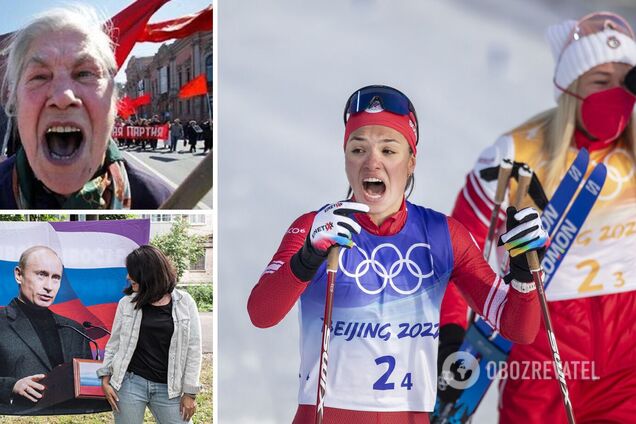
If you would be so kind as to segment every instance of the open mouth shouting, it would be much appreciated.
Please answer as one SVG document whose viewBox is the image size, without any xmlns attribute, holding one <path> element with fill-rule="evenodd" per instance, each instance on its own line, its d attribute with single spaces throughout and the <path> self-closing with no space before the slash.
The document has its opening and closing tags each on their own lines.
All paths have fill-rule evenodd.
<svg viewBox="0 0 636 424">
<path fill-rule="evenodd" d="M 386 186 L 384 182 L 378 178 L 371 177 L 363 179 L 363 188 L 365 195 L 370 199 L 378 199 L 382 197 L 386 190 Z"/>
<path fill-rule="evenodd" d="M 54 162 L 70 163 L 78 156 L 84 141 L 84 134 L 81 128 L 73 125 L 52 125 L 46 129 L 44 137 L 49 156 Z"/>
</svg>

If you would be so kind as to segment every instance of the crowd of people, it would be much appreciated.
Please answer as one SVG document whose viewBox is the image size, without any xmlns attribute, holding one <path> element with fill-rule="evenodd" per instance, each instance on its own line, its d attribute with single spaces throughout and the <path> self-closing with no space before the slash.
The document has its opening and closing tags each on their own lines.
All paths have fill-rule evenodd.
<svg viewBox="0 0 636 424">
<path fill-rule="evenodd" d="M 116 127 L 126 127 L 131 126 L 140 127 L 144 127 L 169 125 L 169 135 L 166 139 L 148 138 L 132 138 L 124 137 L 116 138 L 118 144 L 120 148 L 144 150 L 148 149 L 155 151 L 158 147 L 158 142 L 161 140 L 163 144 L 162 148 L 166 149 L 170 152 L 177 152 L 178 142 L 183 140 L 183 147 L 189 146 L 189 153 L 197 153 L 197 143 L 203 142 L 203 154 L 207 153 L 212 150 L 213 142 L 212 123 L 209 119 L 202 121 L 191 120 L 183 124 L 179 118 L 171 120 L 161 120 L 158 115 L 153 115 L 151 119 L 145 118 L 131 118 L 125 119 L 121 117 L 117 117 L 115 124 Z"/>
</svg>

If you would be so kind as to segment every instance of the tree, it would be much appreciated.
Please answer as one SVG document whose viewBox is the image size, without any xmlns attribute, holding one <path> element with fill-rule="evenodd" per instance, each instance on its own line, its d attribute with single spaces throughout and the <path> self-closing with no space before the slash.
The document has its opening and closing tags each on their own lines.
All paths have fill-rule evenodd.
<svg viewBox="0 0 636 424">
<path fill-rule="evenodd" d="M 177 280 L 179 281 L 190 264 L 195 262 L 204 254 L 206 237 L 189 234 L 187 230 L 189 229 L 190 225 L 186 217 L 180 217 L 172 226 L 168 233 L 156 236 L 151 240 L 151 244 L 163 251 L 172 261 L 175 266 L 177 274 Z"/>
<path fill-rule="evenodd" d="M 17 222 L 25 221 L 34 222 L 47 222 L 68 221 L 69 215 L 42 214 L 24 214 L 8 215 L 2 214 L 0 217 L 0 221 L 12 221 Z"/>
</svg>

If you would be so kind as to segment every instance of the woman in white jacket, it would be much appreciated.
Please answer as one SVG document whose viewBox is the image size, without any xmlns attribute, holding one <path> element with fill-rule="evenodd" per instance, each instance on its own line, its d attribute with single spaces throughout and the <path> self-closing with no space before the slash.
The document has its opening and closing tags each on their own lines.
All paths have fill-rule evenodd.
<svg viewBox="0 0 636 424">
<path fill-rule="evenodd" d="M 102 386 L 107 399 L 112 406 L 116 423 L 142 423 L 146 406 L 150 408 L 158 423 L 188 423 L 196 410 L 196 395 L 200 389 L 199 379 L 202 353 L 199 315 L 195 302 L 188 293 L 175 289 L 176 273 L 172 264 L 159 249 L 148 245 L 137 248 L 126 257 L 126 265 L 130 285 L 124 292 L 126 296 L 119 301 L 112 329 L 112 334 L 106 346 L 103 367 L 96 372 L 102 380 Z"/>
</svg>

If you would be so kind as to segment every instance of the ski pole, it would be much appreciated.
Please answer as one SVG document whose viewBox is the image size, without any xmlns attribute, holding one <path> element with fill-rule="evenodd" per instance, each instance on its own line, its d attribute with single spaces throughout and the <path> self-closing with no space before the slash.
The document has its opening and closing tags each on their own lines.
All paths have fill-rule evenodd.
<svg viewBox="0 0 636 424">
<path fill-rule="evenodd" d="M 324 404 L 326 392 L 327 380 L 328 356 L 328 349 L 330 337 L 330 329 L 333 305 L 333 297 L 335 285 L 335 278 L 338 268 L 339 251 L 341 247 L 334 245 L 329 250 L 327 261 L 327 281 L 325 307 L 322 331 L 322 338 L 319 369 L 319 379 L 317 389 L 317 404 L 315 419 L 315 424 L 322 424 L 324 412 Z"/>
<path fill-rule="evenodd" d="M 521 205 L 523 200 L 527 194 L 532 179 L 533 173 L 532 169 L 526 164 L 522 164 L 519 168 L 518 173 L 518 183 L 514 201 L 512 204 L 518 211 Z M 505 256 L 502 261 L 500 269 L 501 271 L 501 275 L 504 275 L 508 267 L 510 258 L 509 255 L 504 255 Z"/>
<path fill-rule="evenodd" d="M 483 254 L 484 259 L 488 262 L 495 235 L 498 215 L 501 207 L 501 203 L 503 202 L 511 173 L 513 168 L 513 164 L 512 160 L 503 158 L 501 161 L 499 167 L 496 190 L 493 209 L 491 214 L 488 232 L 484 246 Z M 477 314 L 471 309 L 468 318 L 468 322 L 473 322 Z"/>
<path fill-rule="evenodd" d="M 501 203 L 503 202 L 513 166 L 513 162 L 508 159 L 503 159 L 500 163 L 493 209 L 490 219 L 489 229 L 484 248 L 484 258 L 488 261 L 495 236 L 498 215 L 501 207 Z"/>
<path fill-rule="evenodd" d="M 541 266 L 536 251 L 526 252 L 526 256 L 529 266 L 537 291 L 549 342 L 554 362 L 557 375 L 559 381 L 564 404 L 569 424 L 575 424 L 574 416 L 563 368 L 550 317 L 545 293 L 541 273 Z"/>
</svg>

